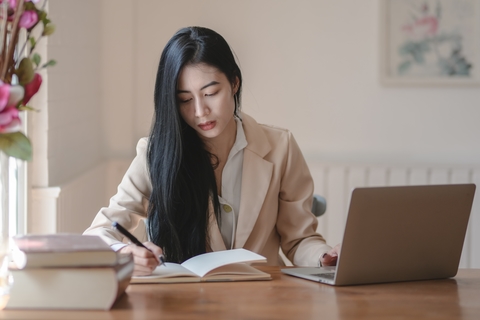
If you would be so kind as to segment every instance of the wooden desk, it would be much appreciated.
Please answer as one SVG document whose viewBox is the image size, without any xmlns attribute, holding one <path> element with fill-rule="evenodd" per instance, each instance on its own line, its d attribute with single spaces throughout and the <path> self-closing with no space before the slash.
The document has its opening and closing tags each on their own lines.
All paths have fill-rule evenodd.
<svg viewBox="0 0 480 320">
<path fill-rule="evenodd" d="M 452 279 L 371 285 L 343 287 L 334 287 L 296 278 L 281 274 L 278 267 L 262 267 L 261 269 L 272 274 L 273 281 L 221 283 L 171 284 L 155 285 L 149 284 L 131 285 L 110 311 L 42 311 L 8 310 L 0 311 L 0 319 L 166 319 L 358 319 L 474 319 L 480 319 L 480 269 L 470 269 L 460 270 L 457 276 Z"/>
</svg>

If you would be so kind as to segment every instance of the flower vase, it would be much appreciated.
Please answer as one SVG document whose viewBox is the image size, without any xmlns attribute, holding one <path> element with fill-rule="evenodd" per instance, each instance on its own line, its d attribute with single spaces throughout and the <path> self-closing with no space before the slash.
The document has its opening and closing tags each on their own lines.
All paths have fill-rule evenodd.
<svg viewBox="0 0 480 320">
<path fill-rule="evenodd" d="M 6 236 L 8 239 L 9 225 L 9 167 L 10 157 L 3 152 L 0 152 L 0 179 L 1 183 L 0 186 L 1 190 L 0 194 L 1 200 L 1 221 L 0 236 L 2 237 Z"/>
<path fill-rule="evenodd" d="M 8 269 L 9 255 L 8 257 L 9 249 L 9 176 L 10 157 L 3 152 L 0 152 L 0 193 L 1 209 L 0 248 L 0 310 L 4 309 L 9 297 L 9 290 L 11 283 L 11 277 Z"/>
</svg>

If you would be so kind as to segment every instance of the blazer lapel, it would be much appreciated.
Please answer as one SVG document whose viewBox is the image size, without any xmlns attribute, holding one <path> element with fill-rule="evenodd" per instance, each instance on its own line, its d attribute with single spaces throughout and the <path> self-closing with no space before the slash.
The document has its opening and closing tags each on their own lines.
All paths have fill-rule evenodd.
<svg viewBox="0 0 480 320">
<path fill-rule="evenodd" d="M 255 120 L 247 115 L 242 114 L 243 123 L 245 134 L 248 144 L 244 151 L 244 156 L 241 195 L 240 209 L 234 247 L 239 248 L 243 247 L 252 231 L 262 207 L 269 188 L 273 172 L 273 164 L 263 158 L 271 149 L 270 143 L 261 128 L 255 121 Z"/>
</svg>

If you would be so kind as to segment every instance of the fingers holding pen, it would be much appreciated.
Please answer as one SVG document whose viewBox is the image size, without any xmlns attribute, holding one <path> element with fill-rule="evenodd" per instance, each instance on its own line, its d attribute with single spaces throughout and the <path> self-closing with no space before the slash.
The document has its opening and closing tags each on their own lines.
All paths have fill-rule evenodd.
<svg viewBox="0 0 480 320">
<path fill-rule="evenodd" d="M 163 259 L 163 251 L 162 249 L 153 243 L 148 241 L 149 242 L 144 242 L 143 245 L 153 252 L 153 253 L 155 256 L 158 263 L 159 264 L 164 263 L 159 259 Z M 162 258 L 160 258 L 161 256 Z"/>
<path fill-rule="evenodd" d="M 151 275 L 153 271 L 157 267 L 153 267 L 153 266 L 151 263 L 147 264 L 145 264 L 142 262 L 137 263 L 138 259 L 136 258 L 134 258 L 135 263 L 134 265 L 133 276 L 144 276 Z"/>
<path fill-rule="evenodd" d="M 152 243 L 148 242 L 143 244 L 148 248 L 146 248 L 131 244 L 124 247 L 119 251 L 122 253 L 131 253 L 134 259 L 134 270 L 133 275 L 137 276 L 140 275 L 147 275 L 151 274 L 154 269 L 159 265 L 159 255 L 163 254 L 163 250 Z"/>
</svg>

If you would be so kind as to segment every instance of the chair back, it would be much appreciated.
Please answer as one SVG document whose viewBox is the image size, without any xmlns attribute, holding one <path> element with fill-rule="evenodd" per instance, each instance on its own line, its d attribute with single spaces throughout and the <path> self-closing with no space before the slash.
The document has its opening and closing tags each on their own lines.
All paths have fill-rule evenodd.
<svg viewBox="0 0 480 320">
<path fill-rule="evenodd" d="M 325 213 L 327 204 L 326 201 L 326 199 L 324 197 L 317 194 L 314 194 L 313 197 L 312 212 L 316 217 L 320 217 L 321 216 Z"/>
</svg>

